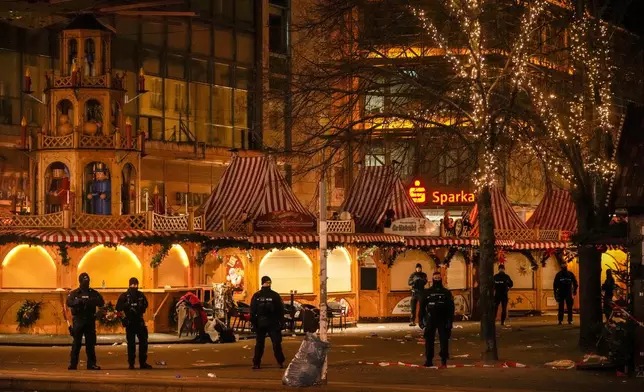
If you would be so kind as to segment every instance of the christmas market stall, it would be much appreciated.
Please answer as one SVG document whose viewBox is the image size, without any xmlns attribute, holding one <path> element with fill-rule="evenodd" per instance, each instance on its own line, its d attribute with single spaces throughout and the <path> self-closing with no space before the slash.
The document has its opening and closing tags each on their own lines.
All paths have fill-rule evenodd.
<svg viewBox="0 0 644 392">
<path fill-rule="evenodd" d="M 67 290 L 78 287 L 78 275 L 84 271 L 90 275 L 92 287 L 98 290 L 110 305 L 100 312 L 99 332 L 122 332 L 118 315 L 113 309 L 117 296 L 127 288 L 129 277 L 137 277 L 150 305 L 145 316 L 150 332 L 165 332 L 171 330 L 173 299 L 201 284 L 203 253 L 197 244 L 206 244 L 209 249 L 228 248 L 247 243 L 244 237 L 204 233 L 204 218 L 193 213 L 167 217 L 150 208 L 149 201 L 141 199 L 140 178 L 141 161 L 145 156 L 144 134 L 134 131 L 131 121 L 123 115 L 124 104 L 128 101 L 125 76 L 111 71 L 111 31 L 90 14 L 82 14 L 61 31 L 58 68 L 45 73 L 42 91 L 32 91 L 31 75 L 28 68 L 22 83 L 24 94 L 44 106 L 47 121 L 32 135 L 24 120 L 16 149 L 30 160 L 23 207 L 0 216 L 0 333 L 41 333 L 66 334 L 70 313 L 64 306 Z M 141 72 L 137 81 L 137 97 L 145 94 L 145 75 Z"/>
<path fill-rule="evenodd" d="M 285 181 L 275 160 L 269 156 L 246 158 L 234 156 L 221 181 L 201 209 L 205 215 L 207 231 L 218 231 L 235 232 L 248 236 L 249 249 L 233 254 L 234 250 L 220 250 L 215 258 L 210 254 L 206 259 L 206 275 L 214 281 L 227 280 L 229 260 L 233 258 L 240 264 L 244 274 L 245 288 L 244 300 L 248 301 L 253 292 L 259 289 L 261 276 L 271 276 L 273 289 L 282 295 L 288 304 L 292 298 L 299 303 L 318 306 L 320 285 L 319 242 L 316 217 L 301 204 Z M 388 244 L 392 246 L 403 246 L 402 238 L 394 235 L 376 234 L 355 234 L 353 219 L 328 220 L 327 286 L 329 302 L 339 304 L 343 316 L 350 321 L 357 319 L 358 249 L 367 248 L 376 244 Z"/>
<path fill-rule="evenodd" d="M 410 293 L 408 283 L 409 276 L 415 269 L 415 264 L 420 263 L 426 273 L 430 274 L 441 265 L 440 257 L 444 259 L 448 252 L 446 243 L 435 242 L 431 249 L 418 249 L 414 246 L 391 246 L 391 244 L 379 244 L 358 248 L 358 261 L 360 269 L 359 309 L 360 319 L 373 320 L 408 318 L 410 313 Z M 358 232 L 367 233 L 381 233 L 407 240 L 438 239 L 438 227 L 424 217 L 420 210 L 411 199 L 395 170 L 390 166 L 362 167 L 345 200 L 342 210 L 350 213 L 354 218 Z M 453 269 L 442 269 L 448 287 L 459 287 L 454 293 L 461 294 L 458 289 L 467 288 L 467 269 L 463 256 L 454 257 Z M 464 306 L 459 306 L 459 311 L 463 311 Z"/>
<path fill-rule="evenodd" d="M 561 263 L 568 263 L 570 270 L 578 276 L 578 267 L 575 248 L 570 241 L 572 234 L 577 231 L 577 221 L 576 210 L 570 194 L 567 190 L 557 189 L 550 189 L 545 195 L 526 224 L 533 231 L 532 238 L 525 238 L 516 242 L 514 248 L 531 257 L 533 262 L 537 263 L 539 267 L 536 271 L 536 276 L 538 291 L 538 310 L 543 311 L 553 311 L 557 309 L 557 304 L 554 297 L 553 284 L 555 275 L 560 271 Z M 578 296 L 574 306 L 578 308 Z"/>
<path fill-rule="evenodd" d="M 507 272 L 515 283 L 509 294 L 508 311 L 533 312 L 539 309 L 538 282 L 536 273 L 537 265 L 530 256 L 530 252 L 525 252 L 521 250 L 514 250 L 515 242 L 521 239 L 534 239 L 534 231 L 528 228 L 511 206 L 503 190 L 495 186 L 490 190 L 497 251 L 497 265 L 504 264 Z M 475 204 L 469 215 L 472 228 L 470 235 L 474 238 L 478 237 L 479 233 L 478 204 Z M 478 281 L 478 274 L 475 264 L 473 272 L 475 301 L 477 293 Z"/>
</svg>

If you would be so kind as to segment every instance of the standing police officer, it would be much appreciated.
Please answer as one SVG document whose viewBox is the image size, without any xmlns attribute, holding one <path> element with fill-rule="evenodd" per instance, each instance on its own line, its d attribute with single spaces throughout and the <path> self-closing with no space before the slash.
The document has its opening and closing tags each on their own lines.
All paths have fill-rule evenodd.
<svg viewBox="0 0 644 392">
<path fill-rule="evenodd" d="M 136 354 L 135 338 L 138 337 L 139 343 L 139 364 L 141 369 L 148 369 L 153 368 L 147 362 L 148 340 L 148 331 L 143 317 L 148 306 L 147 300 L 144 294 L 138 290 L 138 278 L 132 277 L 129 281 L 129 289 L 119 297 L 116 306 L 116 310 L 124 313 L 123 324 L 126 330 L 129 369 L 134 369 Z"/>
<path fill-rule="evenodd" d="M 101 368 L 96 365 L 97 360 L 95 351 L 96 339 L 96 332 L 95 321 L 96 307 L 104 307 L 104 301 L 101 295 L 96 291 L 90 288 L 90 277 L 86 272 L 79 275 L 79 288 L 70 292 L 66 301 L 67 307 L 71 309 L 73 320 L 72 334 L 73 340 L 70 362 L 68 370 L 76 370 L 78 365 L 80 351 L 82 344 L 82 339 L 85 335 L 85 340 L 88 370 L 100 370 Z"/>
<path fill-rule="evenodd" d="M 408 284 L 411 289 L 410 314 L 410 326 L 415 326 L 416 312 L 416 307 L 422 297 L 424 288 L 427 283 L 427 274 L 422 271 L 422 265 L 417 262 L 415 270 L 410 276 L 408 280 Z M 419 323 L 421 322 L 419 319 Z"/>
<path fill-rule="evenodd" d="M 253 360 L 253 369 L 259 369 L 264 351 L 266 335 L 270 337 L 272 343 L 274 355 L 278 363 L 280 368 L 282 368 L 285 360 L 281 344 L 282 338 L 281 331 L 285 313 L 283 301 L 279 294 L 271 289 L 271 279 L 267 276 L 261 277 L 261 290 L 255 293 L 252 298 L 250 306 L 251 323 L 256 335 L 256 339 L 255 352 Z"/>
<path fill-rule="evenodd" d="M 499 271 L 494 277 L 494 291 L 495 313 L 495 318 L 498 313 L 498 308 L 500 303 L 502 308 L 501 319 L 501 325 L 504 325 L 507 315 L 508 296 L 508 292 L 513 286 L 513 282 L 511 278 L 505 272 L 505 267 L 502 263 L 499 267 Z"/>
<path fill-rule="evenodd" d="M 608 269 L 606 272 L 606 278 L 604 282 L 601 287 L 604 294 L 603 303 L 603 308 L 606 321 L 608 321 L 612 312 L 612 302 L 615 290 L 616 285 L 615 280 L 612 274 L 612 270 Z"/>
<path fill-rule="evenodd" d="M 433 366 L 435 335 L 437 330 L 439 336 L 441 365 L 446 366 L 449 355 L 448 344 L 452 329 L 455 307 L 453 297 L 450 291 L 443 286 L 440 272 L 433 273 L 432 279 L 433 283 L 431 287 L 425 290 L 421 299 L 420 318 L 420 327 L 424 328 L 425 348 L 425 353 L 426 361 L 424 366 L 429 367 Z"/>
<path fill-rule="evenodd" d="M 574 297 L 577 293 L 578 285 L 575 275 L 569 271 L 565 262 L 561 266 L 561 270 L 556 275 L 553 284 L 555 298 L 558 303 L 558 324 L 561 325 L 564 317 L 564 303 L 566 304 L 568 316 L 568 324 L 572 324 L 572 318 L 573 320 L 572 312 Z"/>
</svg>

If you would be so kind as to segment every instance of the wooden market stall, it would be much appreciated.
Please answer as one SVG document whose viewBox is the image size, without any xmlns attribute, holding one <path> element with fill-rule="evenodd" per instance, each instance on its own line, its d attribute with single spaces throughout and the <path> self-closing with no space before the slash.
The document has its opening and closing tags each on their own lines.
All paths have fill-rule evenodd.
<svg viewBox="0 0 644 392">
<path fill-rule="evenodd" d="M 193 290 L 199 283 L 201 268 L 196 261 L 197 247 L 195 243 L 197 238 L 217 243 L 217 238 L 194 232 L 139 229 L 112 229 L 36 228 L 38 216 L 14 216 L 10 224 L 6 219 L 3 224 L 26 226 L 27 222 L 35 227 L 19 230 L 6 228 L 0 231 L 0 239 L 3 244 L 0 248 L 0 333 L 39 333 L 66 334 L 71 315 L 65 307 L 65 301 L 69 290 L 78 287 L 78 274 L 85 272 L 90 275 L 92 287 L 100 292 L 107 303 L 115 304 L 118 297 L 127 288 L 129 277 L 138 277 L 141 289 L 146 295 L 150 304 L 145 319 L 151 332 L 168 332 L 172 330 L 173 303 L 186 292 Z M 27 328 L 16 328 L 16 312 L 28 300 L 41 304 L 41 316 L 34 325 Z M 109 328 L 98 324 L 98 333 L 123 333 L 120 325 Z M 97 226 L 104 226 L 107 217 L 97 217 Z M 233 237 L 218 237 L 228 245 Z M 65 215 L 71 213 L 67 210 L 57 214 Z M 120 227 L 115 220 L 112 227 Z M 240 243 L 246 239 L 237 238 Z M 151 212 L 148 217 L 155 219 Z M 162 218 L 157 215 L 157 222 Z"/>
</svg>

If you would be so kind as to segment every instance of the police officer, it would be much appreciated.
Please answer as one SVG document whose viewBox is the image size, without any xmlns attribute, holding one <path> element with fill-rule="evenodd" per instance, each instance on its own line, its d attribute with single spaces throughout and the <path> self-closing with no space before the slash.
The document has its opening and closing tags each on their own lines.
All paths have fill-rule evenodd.
<svg viewBox="0 0 644 392">
<path fill-rule="evenodd" d="M 455 307 L 453 297 L 450 291 L 443 286 L 440 272 L 434 272 L 432 279 L 433 285 L 424 291 L 421 299 L 420 318 L 420 327 L 424 328 L 425 348 L 425 353 L 426 361 L 424 366 L 429 367 L 433 366 L 434 346 L 436 330 L 438 331 L 440 346 L 440 351 L 441 365 L 446 366 L 447 361 L 449 354 L 448 344 L 452 329 Z"/>
<path fill-rule="evenodd" d="M 282 338 L 281 331 L 285 313 L 283 301 L 279 294 L 271 289 L 271 279 L 267 276 L 261 277 L 261 290 L 255 293 L 252 298 L 250 307 L 251 317 L 251 322 L 256 334 L 255 354 L 253 360 L 253 369 L 259 369 L 264 351 L 266 334 L 270 337 L 272 343 L 274 355 L 278 363 L 280 368 L 282 368 L 285 360 L 281 344 Z"/>
<path fill-rule="evenodd" d="M 148 340 L 148 331 L 144 319 L 144 315 L 148 305 L 147 299 L 143 293 L 138 290 L 139 283 L 137 278 L 133 277 L 129 281 L 129 287 L 127 291 L 119 296 L 116 306 L 116 310 L 124 313 L 123 324 L 126 330 L 126 336 L 128 352 L 128 357 L 129 369 L 134 369 L 136 354 L 135 338 L 138 337 L 139 345 L 139 364 L 141 369 L 148 369 L 153 368 L 147 362 Z"/>
<path fill-rule="evenodd" d="M 424 288 L 427 283 L 427 274 L 422 271 L 422 265 L 417 262 L 415 270 L 410 276 L 408 280 L 409 287 L 410 285 L 412 297 L 411 295 L 410 308 L 411 313 L 410 316 L 410 326 L 415 326 L 416 315 L 416 311 L 417 303 L 419 303 L 422 296 Z"/>
<path fill-rule="evenodd" d="M 574 298 L 577 294 L 578 284 L 575 275 L 569 271 L 566 263 L 561 264 L 561 270 L 556 275 L 554 279 L 553 285 L 555 298 L 558 303 L 558 324 L 561 325 L 564 317 L 564 302 L 567 308 L 568 318 L 568 324 L 572 324 L 572 311 Z"/>
<path fill-rule="evenodd" d="M 606 319 L 608 321 L 612 312 L 612 302 L 614 294 L 616 283 L 615 285 L 615 280 L 612 275 L 612 270 L 606 270 L 606 278 L 601 288 L 604 294 L 603 303 L 603 308 Z"/>
<path fill-rule="evenodd" d="M 85 336 L 85 340 L 88 370 L 100 370 L 101 368 L 96 365 L 96 355 L 95 351 L 96 339 L 95 316 L 97 307 L 104 307 L 104 301 L 101 295 L 96 291 L 90 288 L 90 277 L 86 272 L 79 275 L 79 288 L 70 292 L 66 301 L 67 307 L 71 309 L 73 320 L 72 332 L 73 340 L 70 362 L 68 370 L 76 370 L 78 365 L 80 349 L 81 349 L 83 336 Z"/>
<path fill-rule="evenodd" d="M 513 287 L 513 282 L 511 278 L 505 272 L 505 266 L 502 264 L 498 266 L 499 271 L 494 277 L 494 291 L 495 313 L 495 318 L 498 313 L 498 308 L 500 304 L 502 308 L 501 319 L 501 325 L 504 325 L 507 315 L 508 293 L 509 289 Z"/>
</svg>

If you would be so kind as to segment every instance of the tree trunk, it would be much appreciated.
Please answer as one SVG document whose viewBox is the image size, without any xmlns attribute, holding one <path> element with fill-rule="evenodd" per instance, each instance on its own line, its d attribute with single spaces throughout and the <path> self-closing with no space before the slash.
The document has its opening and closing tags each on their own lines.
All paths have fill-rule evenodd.
<svg viewBox="0 0 644 392">
<path fill-rule="evenodd" d="M 594 245 L 581 244 L 578 254 L 579 272 L 579 291 L 580 299 L 579 303 L 580 321 L 580 332 L 579 345 L 582 350 L 586 351 L 595 349 L 601 329 L 603 319 L 601 297 L 601 254 Z M 596 225 L 593 209 L 591 204 L 578 200 L 576 204 L 578 220 L 578 231 L 583 239 Z"/>
<path fill-rule="evenodd" d="M 496 341 L 494 301 L 493 300 L 493 288 L 494 284 L 493 280 L 495 257 L 495 246 L 494 223 L 492 211 L 491 198 L 489 187 L 485 186 L 478 196 L 480 255 L 479 266 L 479 309 L 481 316 L 480 326 L 481 328 L 481 339 L 484 343 L 482 357 L 483 361 L 494 361 L 498 360 L 498 353 Z"/>
</svg>

